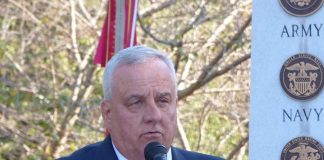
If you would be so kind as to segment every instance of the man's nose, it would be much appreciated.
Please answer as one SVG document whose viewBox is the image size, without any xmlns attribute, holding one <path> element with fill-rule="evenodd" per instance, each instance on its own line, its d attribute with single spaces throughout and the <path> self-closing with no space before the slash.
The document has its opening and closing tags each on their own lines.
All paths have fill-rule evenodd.
<svg viewBox="0 0 324 160">
<path fill-rule="evenodd" d="M 160 108 L 159 107 L 154 100 L 150 100 L 147 104 L 145 108 L 144 117 L 144 121 L 147 123 L 156 123 L 160 121 L 162 117 Z"/>
</svg>

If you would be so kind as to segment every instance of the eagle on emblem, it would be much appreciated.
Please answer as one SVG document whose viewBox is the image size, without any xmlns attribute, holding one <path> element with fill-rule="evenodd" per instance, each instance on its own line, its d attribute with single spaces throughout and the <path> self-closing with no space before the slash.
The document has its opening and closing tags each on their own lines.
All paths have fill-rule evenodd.
<svg viewBox="0 0 324 160">
<path fill-rule="evenodd" d="M 294 153 L 298 153 L 298 156 L 292 156 L 290 160 L 319 160 L 321 157 L 317 150 L 309 146 L 303 145 L 301 145 L 297 147 L 290 150 L 289 151 L 289 152 Z"/>
<path fill-rule="evenodd" d="M 292 4 L 297 5 L 301 7 L 309 5 L 312 0 L 290 0 L 290 3 L 294 3 Z"/>
<path fill-rule="evenodd" d="M 307 76 L 307 75 L 306 71 L 313 70 L 311 71 L 318 70 L 319 68 L 309 63 L 301 62 L 299 63 L 297 63 L 290 66 L 286 68 L 287 70 L 294 71 L 299 71 L 298 76 Z"/>
<path fill-rule="evenodd" d="M 308 96 L 316 92 L 316 83 L 314 83 L 318 77 L 318 73 L 314 72 L 310 72 L 312 71 L 319 70 L 319 67 L 313 65 L 302 61 L 303 62 L 296 63 L 291 65 L 286 68 L 286 69 L 291 72 L 288 72 L 289 87 L 290 92 L 294 95 L 299 96 Z"/>
</svg>

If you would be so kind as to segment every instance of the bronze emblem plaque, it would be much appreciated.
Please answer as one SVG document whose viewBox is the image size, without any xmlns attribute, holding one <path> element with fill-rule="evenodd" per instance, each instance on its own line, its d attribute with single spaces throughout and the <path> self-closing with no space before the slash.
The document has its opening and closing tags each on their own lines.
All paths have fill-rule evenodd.
<svg viewBox="0 0 324 160">
<path fill-rule="evenodd" d="M 322 145 L 316 140 L 310 137 L 298 137 L 288 142 L 285 146 L 282 151 L 280 160 L 324 160 L 324 149 Z"/>
<path fill-rule="evenodd" d="M 316 12 L 321 6 L 323 2 L 323 0 L 279 0 L 281 5 L 287 13 L 288 13 L 295 16 L 307 16 L 312 14 Z"/>
<path fill-rule="evenodd" d="M 293 56 L 287 59 L 281 69 L 280 74 L 280 79 L 281 85 L 285 92 L 291 97 L 300 100 L 307 100 L 317 95 L 322 90 L 324 82 L 323 81 L 324 69 L 322 64 L 319 59 L 312 55 L 305 53 L 301 53 Z"/>
</svg>

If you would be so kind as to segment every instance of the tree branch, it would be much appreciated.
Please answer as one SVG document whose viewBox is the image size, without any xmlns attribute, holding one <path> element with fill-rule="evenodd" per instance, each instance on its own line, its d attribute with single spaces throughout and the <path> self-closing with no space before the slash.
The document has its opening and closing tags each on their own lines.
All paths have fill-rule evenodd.
<svg viewBox="0 0 324 160">
<path fill-rule="evenodd" d="M 82 12 L 85 16 L 88 21 L 90 21 L 90 22 L 94 27 L 95 23 L 94 25 L 92 21 L 93 20 L 92 16 L 90 14 L 86 9 L 84 5 L 84 0 L 78 0 L 78 4 Z"/>
<path fill-rule="evenodd" d="M 186 135 L 186 133 L 178 116 L 177 120 L 177 124 L 178 134 L 179 132 L 181 142 L 183 146 L 186 150 L 190 151 L 191 149 L 188 139 Z"/>
<path fill-rule="evenodd" d="M 174 47 L 175 46 L 180 46 L 181 44 L 181 43 L 174 40 L 169 41 L 160 39 L 151 33 L 144 25 L 141 18 L 138 18 L 138 21 L 142 30 L 154 40 L 158 42 L 159 43 L 170 46 Z"/>
<path fill-rule="evenodd" d="M 250 58 L 250 54 L 245 55 L 242 57 L 236 60 L 231 64 L 227 66 L 220 70 L 216 70 L 212 71 L 211 70 L 223 56 L 225 52 L 227 52 L 242 35 L 247 27 L 248 27 L 251 21 L 251 15 L 248 19 L 238 32 L 234 35 L 230 42 L 218 53 L 216 54 L 217 56 L 205 67 L 204 68 L 202 72 L 198 78 L 195 83 L 191 84 L 190 86 L 183 90 L 179 91 L 178 95 L 179 99 L 179 100 L 186 97 L 191 94 L 197 89 L 203 86 L 208 82 L 214 78 L 225 73 L 240 64 L 246 60 Z"/>
<path fill-rule="evenodd" d="M 181 37 L 189 31 L 195 26 L 199 24 L 200 24 L 205 21 L 204 17 L 206 13 L 206 10 L 205 5 L 207 5 L 207 1 L 203 1 L 201 5 L 200 3 L 200 8 L 195 12 L 197 16 L 196 16 L 192 18 L 190 23 L 183 28 L 178 32 L 176 37 Z"/>
<path fill-rule="evenodd" d="M 240 150 L 248 141 L 249 138 L 248 135 L 247 136 L 242 138 L 236 146 L 231 152 L 229 155 L 226 159 L 228 160 L 232 160 L 233 158 Z"/>
<path fill-rule="evenodd" d="M 76 59 L 79 65 L 80 63 L 81 65 L 81 57 L 78 47 L 77 41 L 76 28 L 76 24 L 75 9 L 75 5 L 74 0 L 70 0 L 71 14 L 71 37 L 73 49 L 74 54 L 75 54 Z"/>
<path fill-rule="evenodd" d="M 39 25 L 43 25 L 43 23 L 30 11 L 26 8 L 20 5 L 20 4 L 13 0 L 10 0 L 8 1 L 17 7 L 21 9 L 28 14 L 32 21 L 37 24 Z"/>
<path fill-rule="evenodd" d="M 139 17 L 144 18 L 148 17 L 157 12 L 164 9 L 169 7 L 173 4 L 176 3 L 176 0 L 171 0 L 158 4 L 154 4 L 149 7 L 150 8 L 143 9 L 143 10 L 139 15 Z"/>
</svg>

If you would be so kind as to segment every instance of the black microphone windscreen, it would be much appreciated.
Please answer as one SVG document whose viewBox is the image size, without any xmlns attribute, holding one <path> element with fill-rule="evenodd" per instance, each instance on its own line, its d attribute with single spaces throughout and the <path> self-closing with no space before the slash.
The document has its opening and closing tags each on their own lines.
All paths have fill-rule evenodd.
<svg viewBox="0 0 324 160">
<path fill-rule="evenodd" d="M 147 145 L 144 150 L 145 160 L 167 160 L 167 151 L 165 147 L 166 146 L 164 146 L 158 142 L 152 142 L 148 144 Z"/>
</svg>

